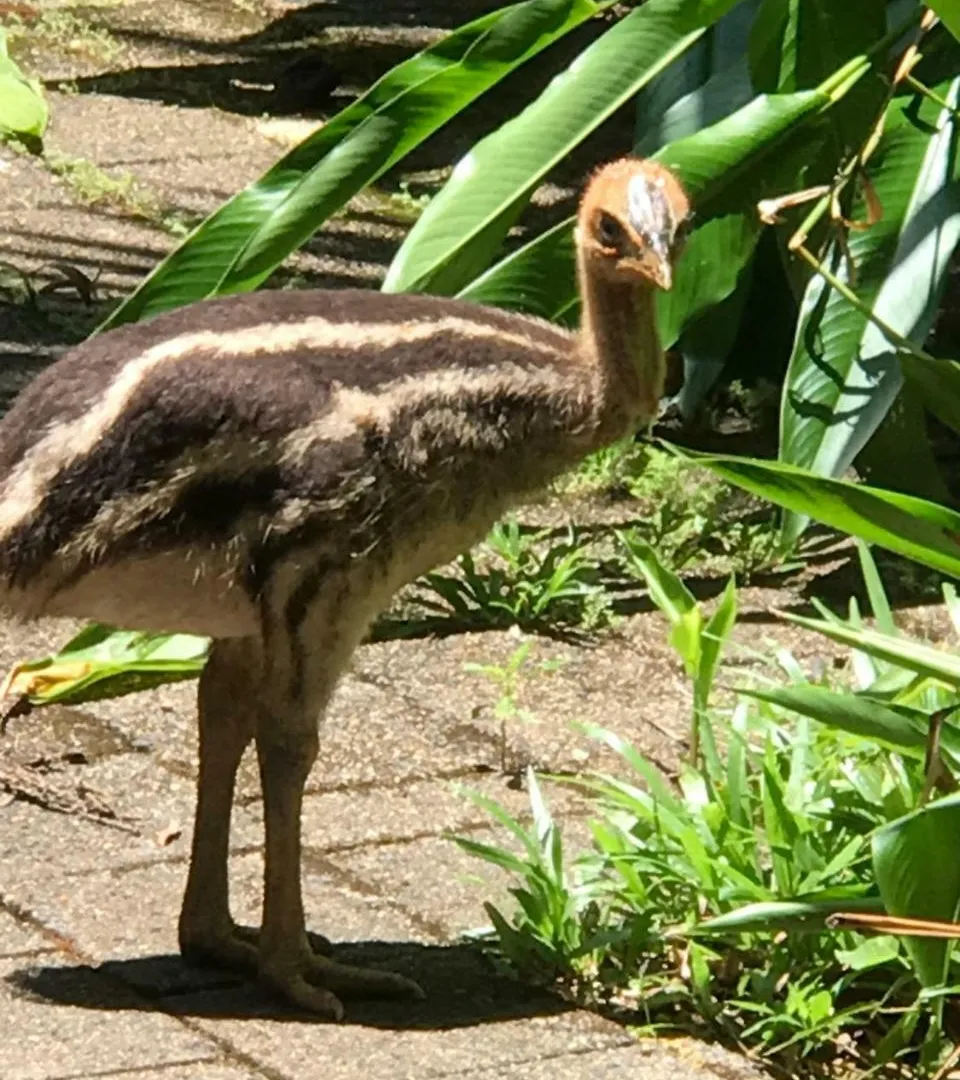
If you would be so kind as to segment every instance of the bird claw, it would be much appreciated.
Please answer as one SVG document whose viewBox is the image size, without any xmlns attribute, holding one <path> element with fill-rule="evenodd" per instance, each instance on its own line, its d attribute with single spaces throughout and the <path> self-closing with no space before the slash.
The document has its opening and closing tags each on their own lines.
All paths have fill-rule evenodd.
<svg viewBox="0 0 960 1080">
<path fill-rule="evenodd" d="M 395 973 L 378 969 L 347 965 L 314 953 L 307 963 L 304 976 L 311 984 L 319 986 L 344 997 L 361 998 L 393 998 L 423 1000 L 426 996 L 421 987 L 413 980 Z"/>
<path fill-rule="evenodd" d="M 422 1000 L 426 997 L 420 986 L 412 980 L 394 973 L 341 964 L 313 952 L 305 961 L 301 970 L 274 972 L 261 969 L 260 980 L 272 992 L 298 1008 L 320 1017 L 336 1021 L 344 1019 L 344 1009 L 341 998 L 393 998 Z"/>
</svg>

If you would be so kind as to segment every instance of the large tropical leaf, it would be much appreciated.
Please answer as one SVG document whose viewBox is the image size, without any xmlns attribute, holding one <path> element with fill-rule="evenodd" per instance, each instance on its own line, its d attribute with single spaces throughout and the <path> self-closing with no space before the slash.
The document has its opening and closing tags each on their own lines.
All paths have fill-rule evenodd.
<svg viewBox="0 0 960 1080">
<path fill-rule="evenodd" d="M 142 632 L 116 630 L 110 627 L 95 624 L 85 628 L 65 645 L 57 654 L 17 665 L 9 675 L 4 687 L 6 695 L 14 699 L 25 699 L 34 705 L 76 703 L 118 696 L 164 684 L 198 677 L 206 662 L 209 639 L 186 634 L 161 635 Z"/>
<path fill-rule="evenodd" d="M 103 324 L 105 329 L 219 293 L 250 290 L 261 284 L 286 257 L 314 233 L 327 218 L 470 103 L 519 66 L 606 7 L 610 0 L 527 0 L 476 19 L 385 74 L 370 90 L 275 164 L 265 175 L 224 204 L 175 250 Z"/>
<path fill-rule="evenodd" d="M 867 172 L 883 210 L 882 219 L 864 230 L 851 232 L 849 244 L 857 294 L 871 306 L 875 315 L 900 333 L 918 343 L 928 334 L 944 284 L 948 261 L 960 235 L 960 193 L 955 182 L 958 176 L 954 111 L 924 99 L 900 97 L 888 109 L 885 133 Z M 782 403 L 780 458 L 829 476 L 842 475 L 876 429 L 898 393 L 902 379 L 897 352 L 875 325 L 818 275 L 810 280 L 802 305 Z M 843 281 L 849 274 L 840 246 L 834 243 L 826 257 L 833 272 Z M 802 517 L 788 516 L 784 527 L 786 540 L 793 541 L 805 525 Z M 960 80 L 938 89 L 955 105 Z M 856 206 L 853 216 L 863 218 L 867 212 L 865 204 Z"/>
<path fill-rule="evenodd" d="M 683 363 L 683 382 L 674 400 L 681 416 L 688 421 L 694 414 L 722 372 L 739 333 L 752 283 L 752 268 L 755 263 L 752 259 L 741 274 L 733 293 L 684 326 L 676 344 Z M 686 323 L 686 311 L 681 314 Z"/>
<path fill-rule="evenodd" d="M 729 456 L 697 454 L 672 447 L 673 451 L 693 463 L 707 468 L 730 482 L 797 514 L 808 516 L 825 524 L 955 577 L 960 577 L 960 514 L 946 507 L 914 497 L 846 481 L 820 476 L 807 470 L 784 463 Z"/>
<path fill-rule="evenodd" d="M 453 295 L 485 269 L 542 178 L 591 132 L 696 42 L 710 25 L 732 8 L 738 0 L 649 0 L 588 47 L 570 68 L 555 79 L 539 98 L 513 119 L 477 145 L 458 164 L 453 175 L 411 231 L 392 264 L 384 284 L 385 291 L 427 291 Z"/>
<path fill-rule="evenodd" d="M 907 353 L 901 353 L 899 359 L 905 376 L 917 389 L 925 407 L 955 431 L 960 432 L 960 363 Z"/>
<path fill-rule="evenodd" d="M 479 303 L 503 307 L 563 323 L 573 323 L 580 308 L 574 272 L 573 217 L 556 225 L 491 267 L 459 292 L 458 296 Z"/>
<path fill-rule="evenodd" d="M 886 32 L 886 0 L 847 0 L 839 4 L 832 0 L 762 0 L 750 37 L 749 60 L 753 81 L 758 90 L 770 92 L 790 92 L 815 86 L 852 56 L 865 51 Z"/>
<path fill-rule="evenodd" d="M 719 121 L 745 105 L 755 95 L 746 54 L 751 27 L 761 0 L 743 0 L 720 19 L 678 59 L 639 93 L 637 100 L 635 151 L 648 157 L 666 144 L 688 136 Z"/>
<path fill-rule="evenodd" d="M 874 872 L 887 913 L 891 915 L 956 922 L 960 909 L 960 861 L 957 857 L 957 838 L 960 834 L 960 795 L 954 795 L 933 803 L 878 830 L 872 840 Z M 904 943 L 921 983 L 926 987 L 943 985 L 951 941 L 905 936 Z"/>
<path fill-rule="evenodd" d="M 928 419 L 924 400 L 916 385 L 909 381 L 904 383 L 882 422 L 857 458 L 857 473 L 861 481 L 941 503 L 952 503 L 952 497 L 941 471 L 928 430 Z"/>
</svg>

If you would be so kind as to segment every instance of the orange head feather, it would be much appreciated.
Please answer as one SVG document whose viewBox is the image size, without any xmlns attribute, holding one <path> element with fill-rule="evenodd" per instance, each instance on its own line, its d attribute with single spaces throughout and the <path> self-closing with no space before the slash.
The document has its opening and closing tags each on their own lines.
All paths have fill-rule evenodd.
<svg viewBox="0 0 960 1080">
<path fill-rule="evenodd" d="M 644 281 L 664 289 L 672 288 L 674 264 L 679 256 L 691 216 L 689 200 L 677 178 L 665 167 L 651 160 L 628 157 L 611 162 L 595 172 L 585 190 L 578 215 L 578 240 L 582 254 L 592 269 L 615 281 L 628 282 Z"/>
</svg>

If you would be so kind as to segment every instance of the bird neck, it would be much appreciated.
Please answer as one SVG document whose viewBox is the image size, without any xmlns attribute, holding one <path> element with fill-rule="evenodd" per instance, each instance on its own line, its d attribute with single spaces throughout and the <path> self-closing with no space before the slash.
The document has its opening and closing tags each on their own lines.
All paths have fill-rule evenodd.
<svg viewBox="0 0 960 1080">
<path fill-rule="evenodd" d="M 579 351 L 597 373 L 598 383 L 600 422 L 602 426 L 624 426 L 623 435 L 633 431 L 641 423 L 656 416 L 664 381 L 665 361 L 656 326 L 656 289 L 648 284 L 612 282 L 592 273 L 581 256 L 578 271 L 582 309 L 579 336 Z"/>
</svg>

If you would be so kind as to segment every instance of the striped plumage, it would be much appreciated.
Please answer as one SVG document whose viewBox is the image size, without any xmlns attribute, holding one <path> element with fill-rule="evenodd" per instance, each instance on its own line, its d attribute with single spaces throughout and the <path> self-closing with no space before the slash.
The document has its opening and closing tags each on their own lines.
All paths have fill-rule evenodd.
<svg viewBox="0 0 960 1080">
<path fill-rule="evenodd" d="M 305 939 L 299 881 L 299 814 L 304 780 L 317 754 L 317 722 L 352 650 L 399 586 L 473 544 L 507 506 L 580 459 L 652 418 L 663 383 L 663 360 L 654 325 L 655 287 L 668 287 L 688 204 L 674 177 L 654 164 L 627 159 L 598 172 L 581 205 L 577 236 L 583 319 L 578 335 L 529 318 L 459 301 L 358 291 L 263 292 L 208 301 L 94 338 L 59 360 L 24 391 L 0 425 L 0 603 L 23 616 L 72 615 L 133 628 L 202 633 L 215 639 L 200 686 L 200 778 L 193 855 L 179 933 L 185 954 L 232 964 L 258 965 L 265 980 L 303 1008 L 340 1016 L 336 992 L 416 993 L 416 986 L 397 976 L 356 971 L 329 960 Z M 260 940 L 230 922 L 226 882 L 228 826 L 236 764 L 251 738 L 257 740 L 265 802 L 267 867 L 263 929 Z"/>
</svg>

